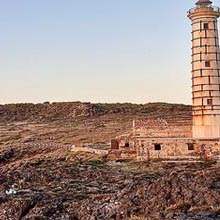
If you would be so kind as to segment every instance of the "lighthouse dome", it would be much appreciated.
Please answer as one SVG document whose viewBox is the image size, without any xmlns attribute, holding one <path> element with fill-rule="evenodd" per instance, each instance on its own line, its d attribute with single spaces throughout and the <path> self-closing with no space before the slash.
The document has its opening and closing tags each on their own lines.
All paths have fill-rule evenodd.
<svg viewBox="0 0 220 220">
<path fill-rule="evenodd" d="M 212 3 L 212 1 L 208 0 L 199 0 L 196 4 L 196 5 L 201 6 L 205 5 L 203 6 L 205 6 L 213 4 Z"/>
</svg>

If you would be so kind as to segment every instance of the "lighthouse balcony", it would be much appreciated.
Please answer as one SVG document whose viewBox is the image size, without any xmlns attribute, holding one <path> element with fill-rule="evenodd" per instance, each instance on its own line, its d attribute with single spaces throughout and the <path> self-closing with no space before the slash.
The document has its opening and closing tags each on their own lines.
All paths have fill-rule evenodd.
<svg viewBox="0 0 220 220">
<path fill-rule="evenodd" d="M 198 6 L 191 9 L 188 11 L 188 15 L 189 15 L 196 12 L 201 10 L 202 8 L 203 12 L 205 9 L 205 11 L 214 12 L 220 13 L 220 8 L 216 6 L 210 6 L 198 7 Z"/>
</svg>

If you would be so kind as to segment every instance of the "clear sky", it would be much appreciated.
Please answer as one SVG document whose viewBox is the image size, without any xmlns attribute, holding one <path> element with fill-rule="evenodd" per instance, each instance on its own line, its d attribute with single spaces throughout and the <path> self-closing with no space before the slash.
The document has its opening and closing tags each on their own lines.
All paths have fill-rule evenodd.
<svg viewBox="0 0 220 220">
<path fill-rule="evenodd" d="M 0 0 L 0 103 L 59 101 L 121 102 L 143 103 L 160 101 L 191 104 L 191 50 L 191 33 L 191 26 L 186 14 L 187 10 L 194 6 L 195 0 L 182 1 L 172 0 L 163 1 L 137 0 Z"/>
</svg>

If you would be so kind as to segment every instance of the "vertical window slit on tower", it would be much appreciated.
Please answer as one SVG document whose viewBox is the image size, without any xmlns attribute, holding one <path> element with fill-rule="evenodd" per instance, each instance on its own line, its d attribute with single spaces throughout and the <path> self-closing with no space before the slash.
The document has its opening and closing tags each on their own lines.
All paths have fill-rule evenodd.
<svg viewBox="0 0 220 220">
<path fill-rule="evenodd" d="M 216 22 L 214 20 L 213 23 L 214 31 L 216 31 Z"/>
<path fill-rule="evenodd" d="M 207 50 L 207 45 L 205 45 L 205 53 L 206 55 L 208 51 Z"/>
<path fill-rule="evenodd" d="M 209 86 L 211 83 L 211 76 L 210 75 L 208 76 Z"/>
<path fill-rule="evenodd" d="M 200 50 L 200 62 L 202 62 L 202 52 Z"/>
<path fill-rule="evenodd" d="M 202 78 L 203 73 L 202 75 L 202 69 L 200 69 L 200 75 Z"/>
<path fill-rule="evenodd" d="M 211 99 L 207 99 L 207 105 L 212 105 L 213 104 L 213 100 Z"/>
<path fill-rule="evenodd" d="M 209 27 L 208 23 L 204 23 L 203 26 L 205 30 L 208 30 Z"/>
<path fill-rule="evenodd" d="M 200 19 L 200 33 L 202 30 L 202 21 Z"/>
</svg>

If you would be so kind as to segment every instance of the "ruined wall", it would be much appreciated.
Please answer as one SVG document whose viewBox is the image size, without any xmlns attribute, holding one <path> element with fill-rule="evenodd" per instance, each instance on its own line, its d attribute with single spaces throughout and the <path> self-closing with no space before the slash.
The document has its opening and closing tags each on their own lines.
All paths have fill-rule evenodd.
<svg viewBox="0 0 220 220">
<path fill-rule="evenodd" d="M 131 150 L 135 149 L 135 137 L 132 132 L 131 134 L 127 134 L 119 136 L 118 136 L 114 139 L 111 140 L 111 149 L 133 149 Z M 117 140 L 117 145 L 116 143 Z"/>
<path fill-rule="evenodd" d="M 132 133 L 118 136 L 114 139 L 112 139 L 111 148 L 114 149 L 119 149 L 123 148 L 136 149 L 136 140 L 139 138 L 147 139 L 148 138 L 191 138 L 192 136 L 192 130 L 191 126 L 169 126 L 167 122 L 166 121 L 162 119 L 157 119 L 159 120 L 134 120 L 133 122 Z"/>
</svg>

